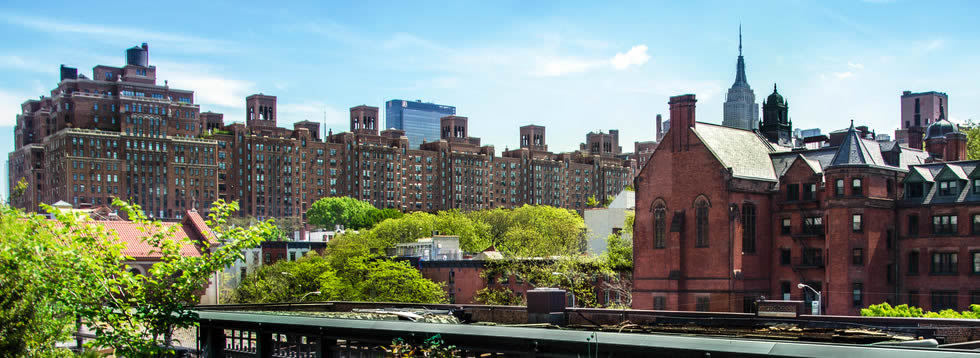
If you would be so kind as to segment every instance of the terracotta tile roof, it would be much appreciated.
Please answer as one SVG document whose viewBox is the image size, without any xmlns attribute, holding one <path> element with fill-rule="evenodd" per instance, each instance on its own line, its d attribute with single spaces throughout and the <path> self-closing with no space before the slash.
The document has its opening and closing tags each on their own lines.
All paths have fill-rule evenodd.
<svg viewBox="0 0 980 358">
<path fill-rule="evenodd" d="M 138 224 L 128 221 L 95 221 L 96 225 L 101 225 L 117 234 L 120 241 L 127 245 L 122 251 L 123 254 L 137 259 L 159 259 L 161 256 L 159 250 L 145 243 L 141 238 L 149 236 L 152 233 L 140 231 Z M 198 234 L 192 230 L 195 230 L 186 225 L 179 223 L 163 223 L 163 229 L 166 230 L 175 225 L 180 226 L 174 233 L 174 239 L 195 238 Z M 181 247 L 181 254 L 184 256 L 201 256 L 201 251 L 197 246 L 192 244 L 186 244 Z"/>
</svg>

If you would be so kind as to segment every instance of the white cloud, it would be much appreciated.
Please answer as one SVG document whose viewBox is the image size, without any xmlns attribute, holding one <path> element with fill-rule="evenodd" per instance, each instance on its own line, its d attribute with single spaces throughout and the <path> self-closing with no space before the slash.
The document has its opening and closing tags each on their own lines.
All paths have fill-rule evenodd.
<svg viewBox="0 0 980 358">
<path fill-rule="evenodd" d="M 864 69 L 864 64 L 860 63 L 854 63 L 849 61 L 847 65 L 851 68 L 858 69 Z"/>
<path fill-rule="evenodd" d="M 614 68 L 620 70 L 625 69 L 633 65 L 641 65 L 649 61 L 650 57 L 647 53 L 648 47 L 645 45 L 638 45 L 633 47 L 625 53 L 617 53 L 610 61 Z"/>
<path fill-rule="evenodd" d="M 55 65 L 42 64 L 34 60 L 26 59 L 22 57 L 14 55 L 0 55 L 0 68 L 28 71 L 49 74 L 55 74 L 59 71 Z"/>
<path fill-rule="evenodd" d="M 38 97 L 35 97 L 1 89 L 0 90 L 0 126 L 14 126 L 16 123 L 16 116 L 22 112 L 21 105 L 24 101 Z"/>
<path fill-rule="evenodd" d="M 216 69 L 209 65 L 201 64 L 178 63 L 163 61 L 158 61 L 158 70 L 157 74 L 158 84 L 166 80 L 171 87 L 195 91 L 195 102 L 202 105 L 202 107 L 215 106 L 222 111 L 243 111 L 245 97 L 256 92 L 254 83 L 220 75 Z M 230 116 L 229 122 L 238 118 L 235 114 Z"/>
<path fill-rule="evenodd" d="M 946 40 L 942 39 L 931 39 L 933 40 L 926 41 L 923 45 L 923 51 L 929 52 L 941 49 L 945 47 Z"/>
<path fill-rule="evenodd" d="M 838 79 L 843 79 L 850 78 L 854 76 L 853 72 L 848 71 L 846 72 L 836 72 L 832 75 Z"/>
<path fill-rule="evenodd" d="M 159 32 L 144 30 L 134 27 L 120 27 L 97 24 L 90 24 L 74 23 L 60 19 L 36 17 L 20 14 L 0 13 L 0 21 L 42 32 L 46 32 L 58 35 L 73 34 L 88 36 L 101 40 L 111 38 L 124 40 L 135 43 L 146 42 L 163 44 L 182 51 L 198 53 L 224 53 L 232 51 L 234 47 L 230 42 L 174 33 Z"/>
</svg>

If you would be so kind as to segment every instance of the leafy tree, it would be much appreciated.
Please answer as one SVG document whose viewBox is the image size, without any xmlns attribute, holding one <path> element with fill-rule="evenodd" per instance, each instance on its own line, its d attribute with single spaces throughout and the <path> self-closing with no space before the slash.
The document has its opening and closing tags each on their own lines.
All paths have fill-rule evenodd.
<svg viewBox="0 0 980 358">
<path fill-rule="evenodd" d="M 904 304 L 896 306 L 892 306 L 886 302 L 861 309 L 861 316 L 884 317 L 913 317 L 936 318 L 980 319 L 980 305 L 972 304 L 969 311 L 958 312 L 954 310 L 950 309 L 943 310 L 939 312 L 924 311 L 920 308 Z"/>
<path fill-rule="evenodd" d="M 146 276 L 129 272 L 123 263 L 132 259 L 121 254 L 123 245 L 115 233 L 75 212 L 64 212 L 45 205 L 56 221 L 3 206 L 0 224 L 4 239 L 0 242 L 0 320 L 11 318 L 30 323 L 26 325 L 0 324 L 0 342 L 5 352 L 25 352 L 33 356 L 56 354 L 55 342 L 65 340 L 76 316 L 90 323 L 97 334 L 96 346 L 113 348 L 119 356 L 139 356 L 154 355 L 171 349 L 173 330 L 195 324 L 193 313 L 188 309 L 199 300 L 198 294 L 214 273 L 242 257 L 242 249 L 258 244 L 270 224 L 263 223 L 247 228 L 223 229 L 227 216 L 238 207 L 219 200 L 214 204 L 207 223 L 212 229 L 212 241 L 191 242 L 186 238 L 178 239 L 175 233 L 179 225 L 164 226 L 159 222 L 149 220 L 138 208 L 117 200 L 112 204 L 118 206 L 146 233 L 141 240 L 162 256 L 161 261 L 153 265 Z M 198 257 L 181 256 L 181 246 L 198 244 L 206 253 Z"/>
<path fill-rule="evenodd" d="M 631 239 L 624 238 L 620 235 L 615 234 L 611 234 L 606 238 L 607 247 L 606 251 L 602 255 L 606 265 L 612 270 L 617 271 L 632 271 L 633 267 L 633 243 Z"/>
<path fill-rule="evenodd" d="M 490 245 L 488 225 L 471 219 L 457 210 L 450 210 L 432 214 L 421 212 L 415 212 L 406 214 L 400 218 L 382 221 L 365 235 L 354 236 L 360 240 L 366 240 L 365 245 L 370 248 L 380 250 L 391 247 L 398 243 L 411 242 L 420 238 L 429 237 L 435 232 L 445 235 L 458 235 L 460 239 L 460 245 L 463 250 L 472 252 L 481 251 Z M 346 240 L 346 236 L 339 239 Z"/>
<path fill-rule="evenodd" d="M 334 269 L 326 257 L 314 254 L 309 254 L 295 261 L 280 261 L 272 265 L 263 265 L 243 280 L 233 294 L 233 301 L 243 303 L 257 303 L 296 302 L 302 299 L 309 301 L 343 299 L 343 294 L 339 289 L 339 279 Z M 316 291 L 320 291 L 320 295 L 306 295 Z M 321 289 L 324 285 L 326 289 Z"/>
<path fill-rule="evenodd" d="M 960 129 L 967 134 L 967 159 L 972 160 L 980 159 L 980 125 L 979 125 L 971 119 L 968 119 L 964 126 Z"/>
<path fill-rule="evenodd" d="M 12 190 L 11 190 L 9 199 L 12 200 L 19 198 L 25 193 L 28 188 L 28 184 L 25 177 L 21 177 L 17 182 Z"/>
<path fill-rule="evenodd" d="M 369 228 L 374 224 L 370 217 L 371 212 L 377 210 L 374 206 L 367 202 L 348 197 L 324 197 L 313 203 L 307 213 L 307 219 L 310 225 L 322 228 L 328 228 L 332 229 L 335 225 L 342 225 L 348 229 L 358 230 L 365 228 Z"/>
<path fill-rule="evenodd" d="M 489 305 L 508 305 L 517 306 L 525 304 L 523 298 L 507 287 L 493 288 L 487 287 L 476 291 L 475 298 L 476 301 L 482 304 Z"/>
<path fill-rule="evenodd" d="M 345 270 L 340 272 L 341 280 L 352 289 L 345 299 L 357 301 L 386 302 L 437 303 L 446 303 L 446 293 L 441 285 L 425 278 L 406 261 L 395 262 L 386 258 L 365 256 L 359 256 L 348 260 Z"/>
<path fill-rule="evenodd" d="M 377 209 L 370 211 L 368 215 L 371 223 L 371 227 L 387 219 L 397 219 L 401 218 L 404 214 L 400 211 L 392 208 L 387 208 L 383 209 Z"/>
<path fill-rule="evenodd" d="M 596 199 L 595 195 L 593 195 L 588 197 L 586 202 L 586 206 L 592 208 L 599 207 L 600 205 L 599 201 Z"/>
</svg>

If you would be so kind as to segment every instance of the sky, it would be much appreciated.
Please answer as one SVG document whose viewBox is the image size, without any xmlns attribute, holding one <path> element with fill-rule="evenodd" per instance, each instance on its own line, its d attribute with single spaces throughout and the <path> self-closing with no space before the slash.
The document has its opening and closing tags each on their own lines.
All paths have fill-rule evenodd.
<svg viewBox="0 0 980 358">
<path fill-rule="evenodd" d="M 850 119 L 890 135 L 899 125 L 901 91 L 940 91 L 949 94 L 948 115 L 952 121 L 980 120 L 980 28 L 975 24 L 980 2 L 866 1 L 764 1 L 614 2 L 576 1 L 500 1 L 300 2 L 197 1 L 193 2 L 8 2 L 0 5 L 0 137 L 0 149 L 13 150 L 13 128 L 21 102 L 47 94 L 57 85 L 59 64 L 70 66 L 89 76 L 96 64 L 123 66 L 125 49 L 147 41 L 160 84 L 166 79 L 171 87 L 192 90 L 202 111 L 224 112 L 226 122 L 244 121 L 244 97 L 257 92 L 278 96 L 280 126 L 307 119 L 324 123 L 335 132 L 348 130 L 347 109 L 362 104 L 382 107 L 388 99 L 420 100 L 456 106 L 458 115 L 469 117 L 470 134 L 500 149 L 518 147 L 518 127 L 527 124 L 546 125 L 550 151 L 575 151 L 587 132 L 619 129 L 623 151 L 632 151 L 633 141 L 654 140 L 656 113 L 668 117 L 669 96 L 696 93 L 698 122 L 721 123 L 724 94 L 734 81 L 738 47 L 738 26 L 742 26 L 747 77 L 760 105 L 775 83 L 788 101 L 794 128 L 821 128 L 824 132 L 846 127 Z M 6 190 L 6 175 L 1 175 L 0 184 Z"/>
</svg>

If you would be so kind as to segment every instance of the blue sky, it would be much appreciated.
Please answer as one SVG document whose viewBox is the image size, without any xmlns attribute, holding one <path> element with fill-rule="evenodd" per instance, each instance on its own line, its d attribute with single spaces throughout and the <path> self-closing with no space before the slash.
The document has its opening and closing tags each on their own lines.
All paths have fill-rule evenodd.
<svg viewBox="0 0 980 358">
<path fill-rule="evenodd" d="M 655 114 L 666 113 L 669 95 L 696 93 L 698 121 L 720 123 L 725 92 L 734 80 L 739 22 L 742 26 L 748 79 L 760 103 L 776 82 L 789 101 L 794 127 L 832 130 L 846 126 L 849 118 L 890 134 L 899 124 L 899 97 L 902 91 L 944 91 L 950 95 L 949 115 L 953 120 L 980 119 L 980 28 L 975 24 L 980 2 L 877 1 L 673 2 L 601 2 L 457 1 L 446 3 L 415 2 L 255 3 L 210 1 L 153 3 L 113 2 L 14 2 L 0 5 L 0 141 L 5 153 L 13 149 L 12 127 L 21 102 L 46 93 L 56 85 L 58 64 L 73 66 L 89 75 L 96 64 L 122 65 L 126 48 L 148 41 L 151 63 L 172 87 L 194 90 L 201 109 L 225 113 L 226 122 L 243 120 L 244 96 L 260 92 L 279 96 L 279 121 L 287 125 L 300 120 L 326 121 L 335 132 L 346 130 L 346 109 L 362 103 L 381 107 L 387 99 L 417 99 L 456 106 L 459 115 L 470 117 L 470 133 L 499 148 L 518 146 L 518 126 L 531 123 L 547 126 L 549 147 L 555 151 L 575 150 L 588 131 L 620 129 L 624 150 L 631 150 L 633 141 L 653 138 Z"/>
</svg>

